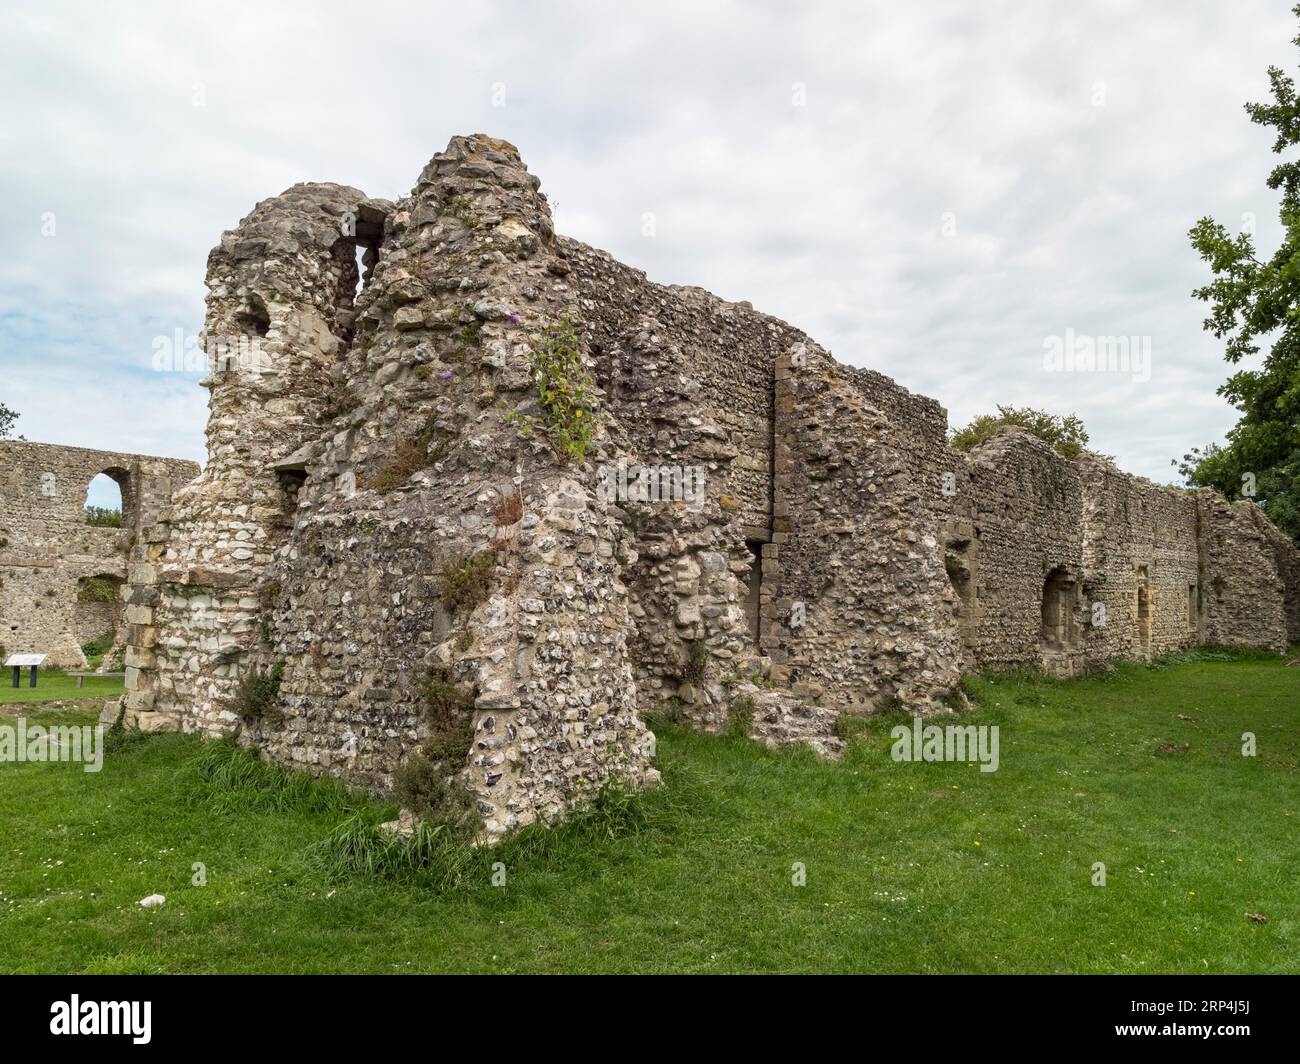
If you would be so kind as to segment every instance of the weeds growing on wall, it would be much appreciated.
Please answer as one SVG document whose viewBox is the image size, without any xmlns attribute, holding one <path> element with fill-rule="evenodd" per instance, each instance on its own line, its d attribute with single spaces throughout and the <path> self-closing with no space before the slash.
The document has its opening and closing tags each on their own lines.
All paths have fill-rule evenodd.
<svg viewBox="0 0 1300 1064">
<path fill-rule="evenodd" d="M 444 571 L 441 599 L 444 609 L 450 614 L 461 612 L 469 613 L 489 597 L 492 586 L 492 572 L 495 565 L 495 554 L 488 549 L 472 555 L 450 561 Z"/>
<path fill-rule="evenodd" d="M 426 827 L 444 829 L 457 838 L 471 834 L 476 825 L 477 813 L 473 797 L 444 762 L 434 761 L 419 751 L 409 755 L 394 774 L 394 795 L 404 808 L 411 810 Z"/>
<path fill-rule="evenodd" d="M 96 576 L 85 578 L 79 582 L 77 596 L 77 600 L 81 602 L 100 602 L 111 603 L 117 601 L 120 583 L 107 577 Z"/>
<path fill-rule="evenodd" d="M 538 401 L 545 415 L 549 439 L 562 460 L 581 462 L 590 449 L 596 405 L 593 382 L 583 363 L 581 345 L 574 323 L 566 318 L 548 327 L 545 335 L 533 353 L 532 361 Z"/>
<path fill-rule="evenodd" d="M 460 769 L 471 749 L 473 733 L 473 714 L 476 698 L 474 691 L 452 682 L 450 671 L 444 668 L 433 666 L 428 669 L 419 686 L 422 705 L 422 715 L 429 729 L 429 735 L 422 744 L 421 750 L 432 761 L 444 763 L 450 769 Z"/>
<path fill-rule="evenodd" d="M 457 218 L 471 229 L 477 228 L 481 223 L 473 211 L 473 202 L 469 196 L 464 194 L 458 194 L 449 198 L 446 203 L 446 213 Z"/>
<path fill-rule="evenodd" d="M 283 676 L 284 662 L 276 662 L 269 670 L 261 671 L 255 667 L 249 669 L 239 680 L 226 706 L 241 719 L 271 724 L 278 723 L 282 716 L 276 703 Z"/>
<path fill-rule="evenodd" d="M 359 486 L 373 490 L 384 496 L 402 485 L 414 474 L 437 463 L 445 456 L 449 447 L 449 438 L 440 435 L 431 419 L 416 435 L 402 438 L 380 468 L 373 478 L 365 478 Z"/>
<path fill-rule="evenodd" d="M 690 642 L 688 648 L 686 662 L 681 671 L 680 678 L 683 682 L 697 685 L 703 682 L 705 678 L 709 661 L 709 655 L 707 647 L 703 639 L 697 639 Z"/>
<path fill-rule="evenodd" d="M 352 412 L 361 406 L 361 399 L 343 380 L 332 378 L 322 401 L 320 411 L 321 421 L 328 422 L 336 418 Z"/>
<path fill-rule="evenodd" d="M 734 737 L 747 738 L 752 730 L 755 710 L 755 703 L 751 696 L 746 695 L 735 699 L 730 703 L 727 733 Z"/>
<path fill-rule="evenodd" d="M 497 527 L 504 527 L 518 522 L 523 517 L 523 499 L 521 493 L 517 487 L 514 492 L 499 497 L 494 504 L 494 522 Z"/>
</svg>

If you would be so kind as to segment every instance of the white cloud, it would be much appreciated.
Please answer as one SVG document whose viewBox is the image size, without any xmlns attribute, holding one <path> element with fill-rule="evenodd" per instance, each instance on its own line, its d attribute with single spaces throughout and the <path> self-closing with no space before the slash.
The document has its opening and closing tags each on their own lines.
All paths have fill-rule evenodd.
<svg viewBox="0 0 1300 1064">
<path fill-rule="evenodd" d="M 661 3 L 641 7 L 589 3 L 136 5 L 60 4 L 11 13 L 0 46 L 0 189 L 7 253 L 0 261 L 0 397 L 23 412 L 20 428 L 31 438 L 193 457 L 202 454 L 204 392 L 190 379 L 146 373 L 151 337 L 201 324 L 205 254 L 260 199 L 301 180 L 336 180 L 388 198 L 405 194 L 429 157 L 455 133 L 483 131 L 515 141 L 555 202 L 558 229 L 598 245 L 664 283 L 697 284 L 803 326 L 844 361 L 878 369 L 948 405 L 954 424 L 1009 401 L 1080 413 L 1099 447 L 1136 473 L 1167 478 L 1169 457 L 1224 433 L 1236 416 L 1213 392 L 1228 371 L 1189 291 L 1205 277 L 1185 233 L 1206 212 L 1232 224 L 1254 210 L 1265 247 L 1276 229 L 1275 197 L 1264 187 L 1271 138 L 1246 120 L 1241 103 L 1266 97 L 1266 65 L 1295 66 L 1288 3 L 1198 7 L 1191 18 L 1184 3 L 893 4 Z M 1072 328 L 1079 333 L 1152 336 L 1155 364 L 1151 382 L 1041 372 L 1042 339 Z M 956 217 L 956 236 L 939 234 L 944 211 Z M 644 212 L 656 214 L 656 236 L 641 235 Z M 40 235 L 47 211 L 56 216 L 57 236 Z"/>
</svg>

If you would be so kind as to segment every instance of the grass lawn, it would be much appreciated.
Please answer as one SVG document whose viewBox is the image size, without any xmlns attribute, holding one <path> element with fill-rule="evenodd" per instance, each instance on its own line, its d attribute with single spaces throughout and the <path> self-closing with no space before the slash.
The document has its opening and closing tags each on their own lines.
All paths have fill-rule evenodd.
<svg viewBox="0 0 1300 1064">
<path fill-rule="evenodd" d="M 82 698 L 102 700 L 119 696 L 124 692 L 124 681 L 122 677 L 85 676 L 83 688 L 77 689 L 77 678 L 60 670 L 38 669 L 37 688 L 29 688 L 29 670 L 23 669 L 20 688 L 12 688 L 12 669 L 3 669 L 3 684 L 0 688 L 0 704 L 23 702 L 76 699 Z"/>
<path fill-rule="evenodd" d="M 351 815 L 371 823 L 392 810 L 313 785 L 285 787 L 277 770 L 246 772 L 257 788 L 198 769 L 221 761 L 190 736 L 162 735 L 126 742 L 95 775 L 71 765 L 0 764 L 0 970 L 8 972 L 246 972 L 250 971 L 697 972 L 1294 972 L 1300 965 L 1300 667 L 1261 660 L 1189 660 L 1152 669 L 1128 665 L 1105 677 L 1065 682 L 1011 678 L 973 682 L 978 707 L 961 722 L 1000 726 L 1000 769 L 987 774 L 970 764 L 893 762 L 889 729 L 899 718 L 867 723 L 842 763 L 823 763 L 805 751 L 773 753 L 741 739 L 702 736 L 659 724 L 659 756 L 668 786 L 642 799 L 612 804 L 555 832 L 527 831 L 495 850 L 467 857 L 455 883 L 342 871 L 321 859 L 321 842 Z M 164 907 L 145 911 L 133 904 L 154 891 L 168 897 Z M 1241 756 L 1244 731 L 1257 736 L 1258 756 Z M 1091 885 L 1093 862 L 1105 862 L 1107 885 Z M 506 885 L 491 886 L 492 861 L 505 865 Z M 205 865 L 207 886 L 192 886 L 194 862 Z M 792 885 L 793 863 L 806 866 L 806 886 Z"/>
</svg>

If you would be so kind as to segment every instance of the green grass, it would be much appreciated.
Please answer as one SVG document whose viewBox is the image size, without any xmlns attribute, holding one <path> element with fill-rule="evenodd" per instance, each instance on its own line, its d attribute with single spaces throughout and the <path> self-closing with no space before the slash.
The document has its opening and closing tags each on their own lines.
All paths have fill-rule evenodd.
<svg viewBox="0 0 1300 1064">
<path fill-rule="evenodd" d="M 186 735 L 160 735 L 121 744 L 97 775 L 68 766 L 0 764 L 0 971 L 123 972 L 357 971 L 592 972 L 619 971 L 1293 972 L 1300 952 L 1300 785 L 1300 670 L 1274 658 L 1227 660 L 1191 655 L 1156 669 L 1126 666 L 1106 677 L 1067 682 L 1012 678 L 974 681 L 977 708 L 962 721 L 1001 726 L 1001 769 L 987 774 L 968 764 L 905 764 L 889 760 L 891 718 L 857 728 L 844 763 L 825 763 L 802 751 L 772 753 L 742 739 L 701 736 L 663 724 L 657 731 L 666 788 L 634 800 L 616 795 L 559 831 L 527 831 L 493 851 L 472 852 L 436 837 L 421 842 L 430 870 L 418 873 L 378 839 L 372 824 L 393 812 L 334 786 L 318 786 Z M 133 904 L 153 891 L 168 896 L 163 908 L 144 911 Z M 1241 757 L 1241 733 L 1257 735 L 1258 757 Z M 1107 886 L 1090 886 L 1091 865 L 1107 865 Z M 490 885 L 493 861 L 506 865 L 506 886 Z M 194 861 L 206 865 L 207 886 L 191 886 Z M 791 885 L 793 863 L 806 865 L 806 886 Z"/>
<path fill-rule="evenodd" d="M 117 697 L 124 692 L 124 681 L 122 677 L 85 676 L 83 688 L 77 689 L 77 678 L 60 670 L 50 669 L 38 669 L 37 688 L 29 688 L 29 670 L 24 669 L 21 678 L 21 686 L 16 689 L 12 687 L 12 669 L 4 669 L 2 678 L 4 684 L 0 688 L 0 703 L 31 702 L 85 698 L 99 700 Z"/>
</svg>

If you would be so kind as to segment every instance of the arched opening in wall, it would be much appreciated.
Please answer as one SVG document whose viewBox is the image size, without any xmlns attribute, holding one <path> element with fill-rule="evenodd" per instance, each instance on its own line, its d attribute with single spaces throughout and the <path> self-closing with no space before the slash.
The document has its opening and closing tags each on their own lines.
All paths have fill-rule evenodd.
<svg viewBox="0 0 1300 1064">
<path fill-rule="evenodd" d="M 1043 649 L 1052 652 L 1067 651 L 1077 646 L 1079 641 L 1079 627 L 1075 607 L 1077 603 L 1077 581 L 1065 567 L 1057 567 L 1050 572 L 1045 580 L 1042 593 L 1040 642 Z"/>
<path fill-rule="evenodd" d="M 111 467 L 96 475 L 89 483 L 83 509 L 86 524 L 95 527 L 114 528 L 131 527 L 134 519 L 134 501 L 132 497 L 130 475 L 126 469 Z"/>
<path fill-rule="evenodd" d="M 114 657 L 118 656 L 114 648 L 121 645 L 123 610 L 122 587 L 125 581 L 120 574 L 103 573 L 79 579 L 74 614 L 76 638 L 91 667 L 98 667 L 106 656 Z M 114 669 L 117 663 L 110 661 L 106 663 Z"/>
<path fill-rule="evenodd" d="M 1138 585 L 1136 593 L 1136 615 L 1140 647 L 1144 655 L 1149 652 L 1151 636 L 1151 602 L 1147 568 L 1143 566 L 1138 568 Z"/>
</svg>

